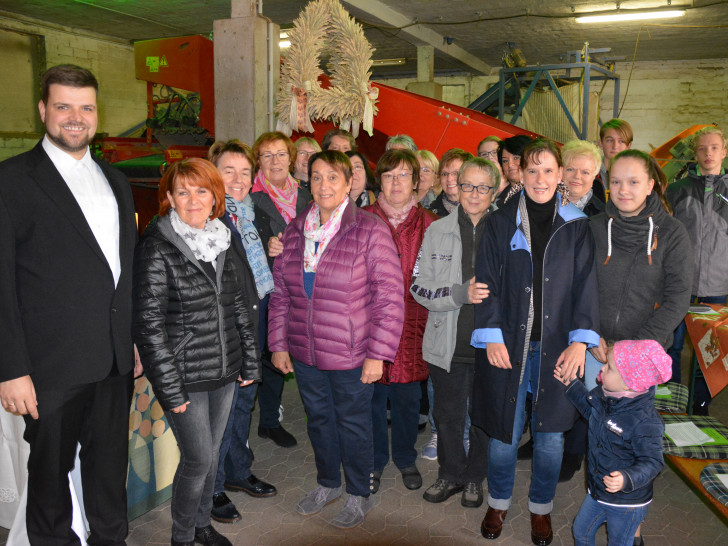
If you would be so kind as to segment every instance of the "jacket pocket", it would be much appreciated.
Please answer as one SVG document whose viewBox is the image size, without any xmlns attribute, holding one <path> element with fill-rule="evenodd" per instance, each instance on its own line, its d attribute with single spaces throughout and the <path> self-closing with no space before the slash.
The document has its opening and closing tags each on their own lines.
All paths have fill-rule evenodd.
<svg viewBox="0 0 728 546">
<path fill-rule="evenodd" d="M 173 352 L 174 356 L 176 357 L 179 353 L 190 340 L 193 336 L 193 332 L 188 332 L 176 346 L 174 347 Z"/>
<path fill-rule="evenodd" d="M 350 340 L 350 347 L 353 351 L 354 347 L 354 329 L 353 324 L 351 320 L 349 320 Z"/>
</svg>

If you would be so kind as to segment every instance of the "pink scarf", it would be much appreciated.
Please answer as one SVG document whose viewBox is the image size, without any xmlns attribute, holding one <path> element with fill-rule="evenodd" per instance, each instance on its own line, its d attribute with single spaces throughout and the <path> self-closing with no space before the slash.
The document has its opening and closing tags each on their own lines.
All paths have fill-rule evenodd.
<svg viewBox="0 0 728 546">
<path fill-rule="evenodd" d="M 387 202 L 383 192 L 381 192 L 377 198 L 377 202 L 387 217 L 389 221 L 395 229 L 406 220 L 410 213 L 412 208 L 417 205 L 417 201 L 414 193 L 407 204 L 401 209 L 396 209 Z"/>
<path fill-rule="evenodd" d="M 315 202 L 307 214 L 304 225 L 305 246 L 304 253 L 304 272 L 316 272 L 318 262 L 328 244 L 340 228 L 343 213 L 350 199 L 346 198 L 333 212 L 326 223 L 321 226 L 320 219 L 320 208 Z M 318 248 L 316 248 L 315 242 L 319 243 Z"/>
<path fill-rule="evenodd" d="M 283 188 L 278 188 L 265 179 L 262 170 L 258 170 L 254 180 L 252 192 L 262 191 L 269 195 L 277 209 L 284 219 L 287 225 L 296 215 L 296 203 L 298 191 L 298 185 L 294 178 L 289 174 L 284 184 Z"/>
</svg>

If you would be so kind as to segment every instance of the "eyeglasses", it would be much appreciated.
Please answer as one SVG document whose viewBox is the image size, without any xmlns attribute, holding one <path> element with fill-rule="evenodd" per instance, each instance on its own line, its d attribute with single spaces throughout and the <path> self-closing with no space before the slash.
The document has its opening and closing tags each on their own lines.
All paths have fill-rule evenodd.
<svg viewBox="0 0 728 546">
<path fill-rule="evenodd" d="M 458 173 L 458 171 L 454 171 L 450 172 L 442 172 L 440 173 L 440 177 L 446 179 L 452 177 L 452 176 L 457 177 Z"/>
<path fill-rule="evenodd" d="M 269 152 L 259 155 L 259 159 L 262 161 L 269 162 L 273 160 L 273 158 L 277 158 L 281 161 L 285 161 L 289 157 L 289 153 L 286 151 L 280 151 L 276 153 L 271 153 Z"/>
<path fill-rule="evenodd" d="M 433 170 L 427 167 L 421 167 L 420 170 L 421 173 L 428 174 L 434 172 Z"/>
<path fill-rule="evenodd" d="M 478 156 L 484 158 L 497 158 L 497 150 L 494 151 L 486 151 L 480 152 L 479 151 Z"/>
<path fill-rule="evenodd" d="M 297 156 L 303 157 L 307 158 L 310 157 L 316 153 L 318 152 L 314 151 L 308 151 L 298 150 L 297 152 Z"/>
<path fill-rule="evenodd" d="M 485 185 L 476 185 L 464 183 L 466 184 L 460 184 L 460 186 L 462 191 L 468 193 L 472 192 L 475 190 L 482 195 L 487 195 L 490 191 L 494 189 L 494 187 Z"/>
<path fill-rule="evenodd" d="M 362 171 L 365 169 L 363 165 L 361 164 L 355 164 L 357 165 L 353 165 L 352 167 L 354 171 Z"/>
<path fill-rule="evenodd" d="M 381 181 L 384 182 L 389 183 L 398 179 L 402 180 L 406 180 L 412 177 L 413 172 L 403 171 L 397 174 L 389 173 L 385 173 L 381 175 Z"/>
</svg>

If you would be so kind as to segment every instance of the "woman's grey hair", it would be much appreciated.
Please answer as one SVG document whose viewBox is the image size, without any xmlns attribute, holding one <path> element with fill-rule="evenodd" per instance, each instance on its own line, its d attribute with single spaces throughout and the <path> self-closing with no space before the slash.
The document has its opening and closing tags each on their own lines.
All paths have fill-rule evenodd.
<svg viewBox="0 0 728 546">
<path fill-rule="evenodd" d="M 493 182 L 496 189 L 500 186 L 500 172 L 494 163 L 484 158 L 477 157 L 464 161 L 458 172 L 458 184 L 460 184 L 466 170 L 471 168 L 488 175 Z"/>
<path fill-rule="evenodd" d="M 408 135 L 404 134 L 399 134 L 389 138 L 385 146 L 385 151 L 389 151 L 395 146 L 405 147 L 413 152 L 417 152 L 418 148 L 412 137 Z"/>
</svg>

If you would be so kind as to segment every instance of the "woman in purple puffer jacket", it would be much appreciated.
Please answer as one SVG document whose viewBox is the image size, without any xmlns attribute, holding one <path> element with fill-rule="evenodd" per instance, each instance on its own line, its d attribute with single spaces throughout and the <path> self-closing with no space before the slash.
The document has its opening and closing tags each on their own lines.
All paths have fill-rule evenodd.
<svg viewBox="0 0 728 546">
<path fill-rule="evenodd" d="M 393 361 L 397 352 L 404 321 L 404 295 L 398 254 L 388 227 L 375 216 L 356 207 L 347 194 L 351 188 L 352 166 L 347 155 L 336 151 L 325 151 L 313 155 L 309 163 L 309 178 L 314 201 L 288 225 L 283 238 L 284 247 L 274 264 L 275 290 L 270 299 L 268 341 L 274 365 L 285 373 L 295 371 L 308 420 L 308 432 L 315 455 L 318 485 L 299 502 L 296 510 L 303 515 L 315 514 L 342 495 L 340 465 L 344 467 L 348 499 L 343 509 L 331 522 L 335 527 L 348 528 L 358 525 L 374 504 L 370 496 L 374 460 L 371 405 L 375 382 L 382 377 L 383 361 Z"/>
</svg>

